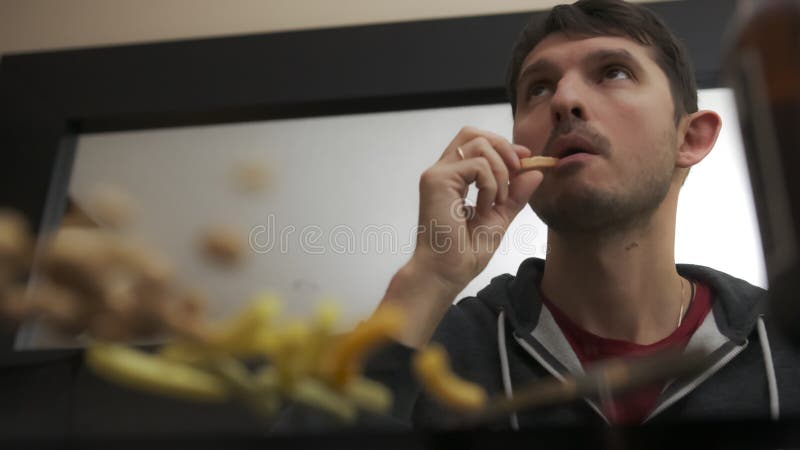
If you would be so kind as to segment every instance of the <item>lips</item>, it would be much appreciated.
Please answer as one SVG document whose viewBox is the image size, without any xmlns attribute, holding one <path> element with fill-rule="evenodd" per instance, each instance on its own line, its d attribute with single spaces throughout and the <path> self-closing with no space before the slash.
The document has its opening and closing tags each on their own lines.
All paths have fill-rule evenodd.
<svg viewBox="0 0 800 450">
<path fill-rule="evenodd" d="M 555 140 L 550 148 L 545 151 L 544 156 L 552 156 L 558 158 L 565 158 L 569 156 L 582 153 L 594 155 L 598 155 L 600 153 L 590 140 L 579 135 L 573 134 L 559 137 Z"/>
</svg>

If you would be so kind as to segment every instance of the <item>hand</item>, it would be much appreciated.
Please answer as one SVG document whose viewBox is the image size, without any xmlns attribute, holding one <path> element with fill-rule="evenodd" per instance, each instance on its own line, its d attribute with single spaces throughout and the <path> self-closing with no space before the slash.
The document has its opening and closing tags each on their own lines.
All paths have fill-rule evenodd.
<svg viewBox="0 0 800 450">
<path fill-rule="evenodd" d="M 401 342 L 414 348 L 426 343 L 455 297 L 488 263 L 513 219 L 525 205 L 542 180 L 543 174 L 537 171 L 519 172 L 520 158 L 530 156 L 531 151 L 522 146 L 512 144 L 499 135 L 465 126 L 444 151 L 438 161 L 423 173 L 420 180 L 420 195 L 419 228 L 415 252 L 411 259 L 393 278 L 382 301 L 399 307 L 406 313 L 408 326 L 395 337 Z M 473 207 L 465 205 L 464 200 L 469 187 L 474 181 L 478 188 L 477 206 Z"/>
<path fill-rule="evenodd" d="M 514 218 L 525 205 L 542 180 L 543 174 L 537 171 L 519 173 L 520 158 L 530 156 L 530 150 L 522 146 L 513 144 L 496 134 L 466 126 L 460 131 L 435 164 L 423 173 L 420 180 L 420 209 L 416 250 L 411 263 L 419 265 L 432 275 L 460 290 L 485 268 Z M 469 185 L 475 181 L 478 191 L 476 207 L 465 205 L 464 201 Z"/>
</svg>

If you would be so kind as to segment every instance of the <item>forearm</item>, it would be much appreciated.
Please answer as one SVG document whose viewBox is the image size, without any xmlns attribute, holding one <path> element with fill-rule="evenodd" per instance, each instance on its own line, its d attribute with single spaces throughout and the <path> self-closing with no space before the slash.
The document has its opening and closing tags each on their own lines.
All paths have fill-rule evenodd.
<svg viewBox="0 0 800 450">
<path fill-rule="evenodd" d="M 418 261 L 413 259 L 397 272 L 390 283 L 385 295 L 381 301 L 381 305 L 391 305 L 401 310 L 406 318 L 405 325 L 394 337 L 397 341 L 409 347 L 420 348 L 428 342 L 447 310 L 464 286 L 457 286 L 440 279 Z"/>
</svg>

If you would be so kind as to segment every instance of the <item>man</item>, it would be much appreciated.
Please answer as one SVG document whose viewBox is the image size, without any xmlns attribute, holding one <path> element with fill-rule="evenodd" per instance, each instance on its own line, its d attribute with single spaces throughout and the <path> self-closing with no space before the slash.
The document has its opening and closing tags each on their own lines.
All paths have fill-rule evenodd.
<svg viewBox="0 0 800 450">
<path fill-rule="evenodd" d="M 513 395 L 514 389 L 540 379 L 579 374 L 594 363 L 613 357 L 641 357 L 669 347 L 705 350 L 708 354 L 702 374 L 646 387 L 601 405 L 592 400 L 514 415 L 498 425 L 514 427 L 592 422 L 635 423 L 673 418 L 773 417 L 797 413 L 800 403 L 800 364 L 796 356 L 762 319 L 764 291 L 745 282 L 705 267 L 674 264 L 674 239 L 678 194 L 688 171 L 711 151 L 721 127 L 720 117 L 712 111 L 699 111 L 692 67 L 682 45 L 652 13 L 644 7 L 615 0 L 581 0 L 573 5 L 555 7 L 544 20 L 529 24 L 516 45 L 507 80 L 514 120 L 513 144 L 490 132 L 464 127 L 420 179 L 420 230 L 414 256 L 393 278 L 381 303 L 399 307 L 409 316 L 408 325 L 395 336 L 398 342 L 376 358 L 372 372 L 397 389 L 397 414 L 425 427 L 446 424 L 448 415 L 434 401 L 419 392 L 408 372 L 408 354 L 434 340 L 443 344 L 452 358 L 454 370 L 463 378 L 481 384 L 491 394 Z M 509 223 L 527 203 L 549 227 L 547 260 L 526 260 L 515 276 L 499 276 L 476 296 L 451 305 L 456 295 L 485 267 Z M 535 155 L 559 157 L 558 165 L 545 171 L 520 171 L 520 158 Z M 476 207 L 462 209 L 467 214 L 452 214 L 473 181 L 479 189 Z"/>
</svg>

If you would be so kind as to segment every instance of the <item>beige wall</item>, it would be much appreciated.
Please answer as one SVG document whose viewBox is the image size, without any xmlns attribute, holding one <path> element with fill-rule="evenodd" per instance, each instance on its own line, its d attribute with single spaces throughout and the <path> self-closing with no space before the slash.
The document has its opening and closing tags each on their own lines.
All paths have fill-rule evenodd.
<svg viewBox="0 0 800 450">
<path fill-rule="evenodd" d="M 147 42 L 188 38 L 242 34 L 359 24 L 392 22 L 436 18 L 492 14 L 542 9 L 565 1 L 555 0 L 0 0 L 0 54 L 9 53 L 138 42 Z"/>
</svg>

